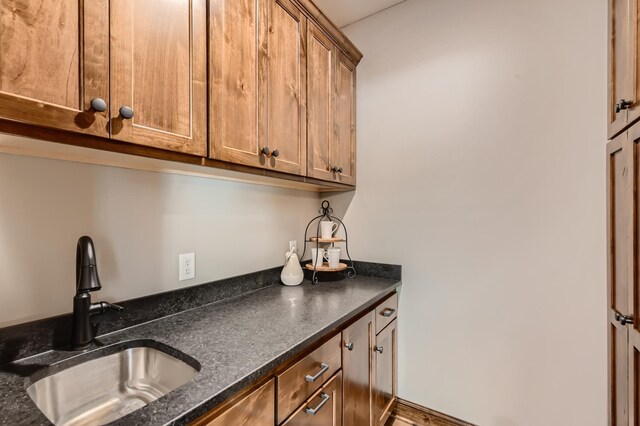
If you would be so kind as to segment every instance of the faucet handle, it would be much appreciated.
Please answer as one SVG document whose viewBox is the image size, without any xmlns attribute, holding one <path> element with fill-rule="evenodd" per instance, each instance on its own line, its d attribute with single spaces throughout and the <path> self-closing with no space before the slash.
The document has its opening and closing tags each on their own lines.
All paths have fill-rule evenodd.
<svg viewBox="0 0 640 426">
<path fill-rule="evenodd" d="M 125 308 L 121 306 L 116 304 L 111 304 L 107 302 L 100 302 L 107 305 L 107 309 L 109 308 L 114 310 L 117 311 L 123 311 L 124 309 Z"/>
<path fill-rule="evenodd" d="M 102 302 L 98 302 L 91 304 L 90 310 L 90 314 L 101 314 L 106 312 L 107 310 L 112 309 L 116 311 L 123 311 L 124 309 L 123 307 L 118 305 L 109 303 L 110 302 L 100 301 Z"/>
</svg>

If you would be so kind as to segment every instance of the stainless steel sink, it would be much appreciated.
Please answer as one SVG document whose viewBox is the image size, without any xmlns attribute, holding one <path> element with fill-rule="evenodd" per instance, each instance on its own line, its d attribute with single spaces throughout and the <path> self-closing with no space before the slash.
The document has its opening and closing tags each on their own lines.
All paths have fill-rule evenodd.
<svg viewBox="0 0 640 426">
<path fill-rule="evenodd" d="M 76 365 L 36 381 L 27 388 L 27 392 L 38 407 L 54 425 L 102 425 L 117 419 L 146 405 L 193 379 L 198 370 L 192 366 L 160 350 L 149 347 L 133 347 Z"/>
</svg>

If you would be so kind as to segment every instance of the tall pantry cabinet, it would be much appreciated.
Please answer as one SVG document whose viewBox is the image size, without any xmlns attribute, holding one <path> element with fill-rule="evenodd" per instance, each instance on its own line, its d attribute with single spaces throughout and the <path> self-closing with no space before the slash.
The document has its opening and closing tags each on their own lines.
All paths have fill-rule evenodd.
<svg viewBox="0 0 640 426">
<path fill-rule="evenodd" d="M 607 305 L 609 393 L 609 426 L 640 425 L 640 339 L 639 316 L 640 304 L 638 259 L 640 254 L 638 220 L 640 212 L 638 205 L 638 189 L 640 182 L 640 111 L 638 100 L 638 0 L 609 0 L 609 80 L 608 131 L 610 140 L 607 145 L 606 154 L 607 191 L 608 291 Z"/>
</svg>

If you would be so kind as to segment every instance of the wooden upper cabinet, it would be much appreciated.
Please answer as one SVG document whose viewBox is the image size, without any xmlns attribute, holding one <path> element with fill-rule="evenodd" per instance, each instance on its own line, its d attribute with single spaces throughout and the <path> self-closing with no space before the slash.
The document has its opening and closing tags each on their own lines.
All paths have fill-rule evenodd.
<svg viewBox="0 0 640 426">
<path fill-rule="evenodd" d="M 394 320 L 383 330 L 376 337 L 376 341 L 374 349 L 374 377 L 372 397 L 373 401 L 372 408 L 374 419 L 374 424 L 384 425 L 390 414 L 396 397 L 397 369 L 397 320 Z"/>
<path fill-rule="evenodd" d="M 355 185 L 355 94 L 356 66 L 313 24 L 309 22 L 308 37 L 308 83 L 307 104 L 308 122 L 308 176 L 316 178 Z"/>
<path fill-rule="evenodd" d="M 113 139 L 201 156 L 206 155 L 206 96 L 206 0 L 110 0 L 111 49 L 111 134 Z M 121 108 L 129 108 L 134 114 L 132 118 L 126 118 L 126 112 Z"/>
<path fill-rule="evenodd" d="M 259 167 L 265 163 L 265 158 L 261 153 L 263 147 L 267 146 L 266 137 L 266 68 L 263 64 L 266 60 L 266 27 L 267 3 L 263 0 L 211 0 L 209 7 L 209 60 L 210 67 L 209 86 L 210 96 L 209 100 L 210 116 L 209 130 L 211 147 L 210 158 Z"/>
<path fill-rule="evenodd" d="M 355 88 L 356 84 L 356 67 L 344 54 L 340 53 L 337 58 L 336 77 L 336 96 L 335 129 L 335 148 L 332 150 L 334 155 L 331 161 L 338 169 L 336 176 L 336 180 L 342 183 L 355 185 L 356 177 L 356 162 L 355 158 L 356 152 L 355 116 L 356 100 Z"/>
<path fill-rule="evenodd" d="M 371 397 L 372 387 L 371 378 L 372 364 L 375 322 L 373 310 L 342 332 L 343 342 L 342 348 L 343 364 L 343 420 L 345 425 L 371 425 Z"/>
<path fill-rule="evenodd" d="M 108 111 L 98 112 L 91 107 L 92 98 L 101 98 L 106 104 L 109 100 L 109 55 L 108 0 L 83 1 L 79 0 L 42 0 L 38 1 L 2 0 L 0 4 L 0 118 L 18 121 L 30 124 L 108 137 Z"/>
<path fill-rule="evenodd" d="M 273 154 L 267 161 L 267 167 L 280 171 L 294 174 L 305 175 L 307 162 L 306 135 L 306 53 L 305 43 L 307 19 L 296 5 L 288 0 L 267 0 L 268 4 L 267 73 L 267 140 L 268 148 Z"/>
<path fill-rule="evenodd" d="M 638 9 L 640 2 L 636 0 L 609 0 L 609 88 L 608 111 L 608 134 L 610 138 L 621 132 L 625 127 L 640 117 L 640 60 L 638 38 L 639 34 Z"/>
<path fill-rule="evenodd" d="M 335 137 L 334 133 L 335 95 L 335 84 L 336 48 L 329 38 L 322 33 L 314 23 L 308 23 L 307 51 L 307 113 L 308 167 L 307 174 L 312 177 L 331 181 L 334 177 L 331 160 L 333 153 Z"/>
</svg>

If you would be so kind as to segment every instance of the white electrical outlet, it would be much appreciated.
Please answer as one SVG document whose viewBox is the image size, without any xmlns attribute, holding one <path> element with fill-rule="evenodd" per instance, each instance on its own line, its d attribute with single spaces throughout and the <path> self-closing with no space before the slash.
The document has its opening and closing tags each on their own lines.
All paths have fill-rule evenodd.
<svg viewBox="0 0 640 426">
<path fill-rule="evenodd" d="M 289 251 L 297 251 L 297 240 L 293 240 L 289 242 Z"/>
<path fill-rule="evenodd" d="M 189 253 L 185 254 L 179 254 L 179 281 L 189 280 L 195 278 L 195 253 Z"/>
</svg>

